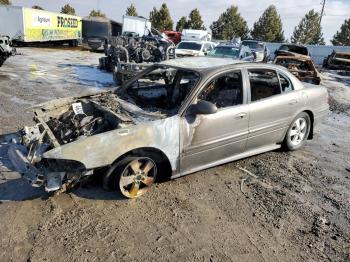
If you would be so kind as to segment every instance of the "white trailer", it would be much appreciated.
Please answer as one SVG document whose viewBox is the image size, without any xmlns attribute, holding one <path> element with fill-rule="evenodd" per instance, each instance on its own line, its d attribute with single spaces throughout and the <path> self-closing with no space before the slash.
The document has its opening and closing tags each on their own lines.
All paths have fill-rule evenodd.
<svg viewBox="0 0 350 262">
<path fill-rule="evenodd" d="M 182 31 L 181 40 L 182 41 L 211 41 L 212 36 L 211 35 L 210 33 L 205 30 L 183 29 L 185 30 Z"/>
<path fill-rule="evenodd" d="M 29 8 L 9 5 L 0 5 L 0 34 L 9 36 L 13 41 L 20 42 L 40 42 L 57 41 L 70 43 L 81 39 L 82 35 L 82 19 L 77 16 L 68 15 Z"/>
<path fill-rule="evenodd" d="M 151 23 L 148 19 L 141 17 L 137 17 L 124 15 L 123 18 L 123 25 L 122 34 L 135 34 L 141 37 L 141 36 L 148 35 L 149 32 L 151 32 Z"/>
</svg>

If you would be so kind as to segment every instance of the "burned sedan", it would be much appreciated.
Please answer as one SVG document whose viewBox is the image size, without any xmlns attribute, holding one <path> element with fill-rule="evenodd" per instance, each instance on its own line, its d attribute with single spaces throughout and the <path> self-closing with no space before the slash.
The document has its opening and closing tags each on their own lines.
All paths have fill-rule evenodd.
<svg viewBox="0 0 350 262">
<path fill-rule="evenodd" d="M 295 54 L 285 55 L 280 55 L 275 58 L 274 63 L 285 67 L 294 75 L 300 80 L 304 82 L 310 83 L 318 85 L 321 83 L 321 76 L 311 58 L 311 57 L 294 53 Z"/>
<path fill-rule="evenodd" d="M 102 174 L 104 187 L 119 190 L 126 198 L 135 198 L 145 193 L 156 180 L 174 178 L 242 158 L 283 147 L 289 150 L 296 150 L 303 146 L 307 139 L 312 139 L 317 125 L 328 112 L 327 93 L 325 88 L 302 83 L 282 66 L 236 61 L 218 58 L 197 57 L 165 61 L 148 68 L 123 85 L 111 91 L 86 96 L 60 99 L 33 107 L 36 125 L 27 127 L 15 134 L 3 135 L 0 139 L 10 144 L 8 153 L 15 169 L 28 179 L 33 186 L 44 186 L 47 191 L 55 191 L 69 188 L 95 173 Z M 164 71 L 173 73 L 172 81 L 152 80 L 151 73 Z"/>
</svg>

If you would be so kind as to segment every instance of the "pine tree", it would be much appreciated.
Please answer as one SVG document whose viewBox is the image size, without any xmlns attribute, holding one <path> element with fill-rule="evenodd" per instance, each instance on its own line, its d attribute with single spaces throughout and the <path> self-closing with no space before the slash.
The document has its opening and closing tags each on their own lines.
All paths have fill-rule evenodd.
<svg viewBox="0 0 350 262">
<path fill-rule="evenodd" d="M 341 46 L 350 45 L 350 18 L 346 20 L 345 20 L 343 24 L 341 26 L 340 31 L 336 31 L 338 32 L 336 33 L 331 41 L 333 45 L 337 45 Z"/>
<path fill-rule="evenodd" d="M 11 5 L 12 4 L 10 0 L 0 0 L 0 6 L 1 4 L 4 5 Z"/>
<path fill-rule="evenodd" d="M 152 27 L 157 28 L 159 28 L 160 24 L 159 20 L 158 11 L 156 7 L 153 7 L 152 11 L 150 12 L 149 19 L 152 24 Z"/>
<path fill-rule="evenodd" d="M 183 15 L 177 23 L 176 28 L 177 33 L 178 32 L 182 32 L 183 29 L 186 29 L 188 22 L 186 17 L 184 16 Z"/>
<path fill-rule="evenodd" d="M 298 26 L 295 27 L 291 40 L 292 43 L 305 44 L 319 45 L 323 45 L 325 44 L 322 32 L 322 28 L 320 25 L 320 17 L 319 13 L 314 11 L 315 10 L 310 10 L 300 22 Z"/>
<path fill-rule="evenodd" d="M 249 31 L 247 23 L 238 11 L 238 7 L 233 5 L 227 9 L 224 13 L 222 13 L 217 21 L 214 21 L 210 27 L 212 31 L 213 38 L 218 39 L 223 39 L 228 40 L 232 39 L 236 37 L 241 37 L 242 39 L 247 38 Z"/>
<path fill-rule="evenodd" d="M 187 25 L 188 28 L 191 29 L 204 30 L 206 29 L 203 23 L 203 22 L 202 18 L 198 9 L 197 8 L 193 10 L 192 10 L 189 15 L 189 19 Z"/>
<path fill-rule="evenodd" d="M 262 41 L 271 42 L 283 42 L 285 41 L 282 23 L 281 19 L 274 5 L 270 5 L 264 12 L 257 22 L 254 23 L 253 29 L 251 32 L 251 36 L 255 39 Z"/>
<path fill-rule="evenodd" d="M 170 12 L 166 4 L 164 2 L 158 11 L 156 7 L 152 8 L 154 9 L 150 12 L 149 20 L 151 21 L 153 27 L 159 30 L 159 31 L 172 30 L 173 30 L 173 21 L 171 18 Z"/>
<path fill-rule="evenodd" d="M 95 11 L 97 10 L 92 10 L 89 15 L 89 16 L 94 17 L 106 17 L 106 15 L 99 10 Z"/>
<path fill-rule="evenodd" d="M 166 4 L 164 3 L 163 3 L 158 12 L 158 16 L 160 27 L 156 28 L 161 31 L 169 30 L 173 30 L 173 21 L 171 17 L 170 12 Z"/>
<path fill-rule="evenodd" d="M 75 9 L 71 6 L 68 4 L 64 5 L 61 9 L 61 13 L 64 14 L 72 15 L 76 15 Z"/>
<path fill-rule="evenodd" d="M 42 8 L 42 7 L 38 5 L 35 5 L 31 7 L 34 9 L 40 10 L 44 10 L 44 8 Z"/>
<path fill-rule="evenodd" d="M 138 16 L 138 14 L 136 8 L 134 4 L 131 4 L 128 8 L 127 6 L 126 15 L 131 16 Z"/>
</svg>

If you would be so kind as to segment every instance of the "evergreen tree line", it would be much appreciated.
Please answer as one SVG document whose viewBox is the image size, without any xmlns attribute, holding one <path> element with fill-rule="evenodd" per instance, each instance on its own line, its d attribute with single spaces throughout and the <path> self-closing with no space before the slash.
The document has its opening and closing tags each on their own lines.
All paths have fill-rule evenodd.
<svg viewBox="0 0 350 262">
<path fill-rule="evenodd" d="M 285 38 L 281 18 L 277 11 L 276 7 L 272 5 L 268 7 L 254 24 L 251 30 L 248 28 L 247 23 L 240 13 L 237 6 L 232 5 L 223 12 L 216 21 L 212 22 L 210 26 L 214 39 L 223 40 L 230 40 L 237 37 L 244 39 L 251 38 L 268 42 L 286 42 Z M 320 14 L 312 9 L 305 15 L 294 29 L 290 42 L 298 44 L 315 44 L 323 45 L 325 44 L 320 23 Z M 160 31 L 173 30 L 174 26 L 174 22 L 171 17 L 170 10 L 164 2 L 158 10 L 155 6 L 149 14 L 149 18 L 154 28 Z M 176 24 L 175 29 L 180 32 L 184 29 L 206 29 L 204 25 L 200 11 L 196 8 L 190 12 L 188 16 L 182 16 Z M 340 28 L 336 33 L 331 41 L 333 45 L 350 45 L 350 18 L 344 21 Z M 75 15 L 75 9 L 67 3 L 61 8 L 61 13 Z M 139 16 L 135 6 L 132 3 L 126 10 L 126 15 L 135 16 Z M 89 15 L 104 17 L 106 15 L 99 10 L 92 10 Z M 10 0 L 0 0 L 0 4 L 11 4 Z M 44 10 L 42 7 L 35 5 L 33 8 Z"/>
</svg>

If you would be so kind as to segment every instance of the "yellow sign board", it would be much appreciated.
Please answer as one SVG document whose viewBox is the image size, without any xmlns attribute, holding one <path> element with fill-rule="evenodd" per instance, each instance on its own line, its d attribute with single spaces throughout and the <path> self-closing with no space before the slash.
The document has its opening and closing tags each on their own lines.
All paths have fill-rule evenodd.
<svg viewBox="0 0 350 262">
<path fill-rule="evenodd" d="M 81 39 L 82 35 L 82 21 L 81 17 L 68 15 L 58 13 L 54 13 L 40 10 L 25 8 L 23 12 L 24 12 L 25 42 L 46 41 L 51 41 L 68 40 Z"/>
</svg>

